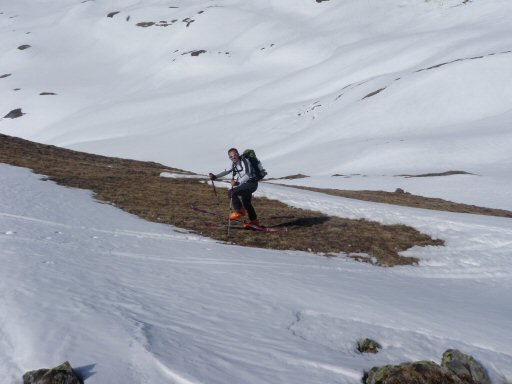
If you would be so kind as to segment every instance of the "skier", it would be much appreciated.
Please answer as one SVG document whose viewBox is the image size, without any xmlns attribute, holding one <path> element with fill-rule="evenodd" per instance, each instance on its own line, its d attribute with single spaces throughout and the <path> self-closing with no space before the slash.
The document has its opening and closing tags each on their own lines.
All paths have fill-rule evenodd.
<svg viewBox="0 0 512 384">
<path fill-rule="evenodd" d="M 231 184 L 232 188 L 228 191 L 228 195 L 231 201 L 231 206 L 233 209 L 229 217 L 233 220 L 242 217 L 247 213 L 250 220 L 248 224 L 259 226 L 256 212 L 252 204 L 252 194 L 258 189 L 258 182 L 254 176 L 254 170 L 249 160 L 243 156 L 241 156 L 236 148 L 230 148 L 228 151 L 229 158 L 232 162 L 232 169 L 224 171 L 217 174 L 209 173 L 209 179 L 215 180 L 232 172 Z M 249 228 L 246 223 L 243 227 Z M 239 201 L 241 197 L 242 202 Z"/>
</svg>

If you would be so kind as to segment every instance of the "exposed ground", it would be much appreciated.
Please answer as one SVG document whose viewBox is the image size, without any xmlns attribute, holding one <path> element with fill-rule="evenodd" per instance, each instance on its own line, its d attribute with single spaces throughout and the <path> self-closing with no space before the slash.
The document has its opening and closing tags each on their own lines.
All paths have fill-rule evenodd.
<svg viewBox="0 0 512 384">
<path fill-rule="evenodd" d="M 36 143 L 0 134 L 0 162 L 31 169 L 62 185 L 91 190 L 99 201 L 110 203 L 126 211 L 151 221 L 169 224 L 199 233 L 221 241 L 227 240 L 225 227 L 218 228 L 210 227 L 204 223 L 220 221 L 213 217 L 193 211 L 190 205 L 197 205 L 222 215 L 226 215 L 227 200 L 223 190 L 218 191 L 219 196 L 215 198 L 211 185 L 205 183 L 204 177 L 177 179 L 159 177 L 163 171 L 182 173 L 186 172 L 155 163 L 99 156 Z M 280 202 L 263 198 L 256 198 L 254 202 L 260 217 L 265 225 L 288 228 L 288 232 L 264 233 L 233 229 L 230 240 L 239 245 L 286 250 L 301 250 L 329 255 L 344 252 L 356 258 L 367 261 L 372 259 L 377 265 L 387 266 L 413 264 L 417 261 L 414 257 L 402 257 L 397 254 L 413 246 L 444 245 L 442 240 L 431 238 L 406 225 L 384 225 L 366 220 L 354 220 L 332 217 L 316 212 L 289 207 Z M 371 257 L 358 256 L 363 252 Z"/>
<path fill-rule="evenodd" d="M 331 189 L 326 189 L 307 187 L 297 187 L 296 188 L 309 190 L 328 194 L 343 197 L 373 202 L 392 204 L 417 208 L 463 213 L 467 213 L 503 217 L 512 218 L 512 211 L 482 207 L 472 205 L 457 203 L 438 198 L 430 198 L 411 194 L 398 188 L 395 192 L 375 191 L 370 191 L 364 190 L 358 191 Z"/>
</svg>

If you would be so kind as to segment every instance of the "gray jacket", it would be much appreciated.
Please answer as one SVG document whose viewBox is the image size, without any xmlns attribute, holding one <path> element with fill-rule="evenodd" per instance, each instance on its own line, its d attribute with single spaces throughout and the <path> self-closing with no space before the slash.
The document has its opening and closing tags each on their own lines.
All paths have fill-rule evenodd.
<svg viewBox="0 0 512 384">
<path fill-rule="evenodd" d="M 254 178 L 254 171 L 250 161 L 242 155 L 239 161 L 232 164 L 232 170 L 226 170 L 215 175 L 217 179 L 218 178 L 225 176 L 231 173 L 233 178 L 240 185 L 252 180 L 254 181 L 253 176 Z"/>
</svg>

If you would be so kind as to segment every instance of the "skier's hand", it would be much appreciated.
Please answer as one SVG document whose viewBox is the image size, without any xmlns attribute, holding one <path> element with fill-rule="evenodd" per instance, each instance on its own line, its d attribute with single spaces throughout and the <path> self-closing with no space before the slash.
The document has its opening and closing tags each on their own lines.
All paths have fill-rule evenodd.
<svg viewBox="0 0 512 384">
<path fill-rule="evenodd" d="M 210 180 L 216 180 L 217 177 L 213 174 L 211 173 L 209 173 L 209 176 Z"/>
<path fill-rule="evenodd" d="M 232 180 L 231 181 L 231 186 L 234 187 L 238 184 L 237 183 L 234 179 Z"/>
</svg>

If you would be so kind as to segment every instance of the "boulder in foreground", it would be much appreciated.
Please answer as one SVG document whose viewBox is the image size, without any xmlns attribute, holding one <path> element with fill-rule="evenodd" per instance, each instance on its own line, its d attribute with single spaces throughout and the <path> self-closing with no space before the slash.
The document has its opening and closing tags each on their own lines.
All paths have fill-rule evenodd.
<svg viewBox="0 0 512 384">
<path fill-rule="evenodd" d="M 484 367 L 470 355 L 467 355 L 457 350 L 449 349 L 443 355 L 441 365 L 431 361 L 408 362 L 397 365 L 388 365 L 381 367 L 374 367 L 363 376 L 363 383 L 368 384 L 402 384 L 406 383 L 411 384 L 491 384 L 491 381 Z"/>
<path fill-rule="evenodd" d="M 23 376 L 23 384 L 84 384 L 81 378 L 78 377 L 73 370 L 69 362 L 67 361 L 62 364 L 54 368 L 50 369 L 41 369 L 33 371 L 26 372 Z"/>
</svg>

